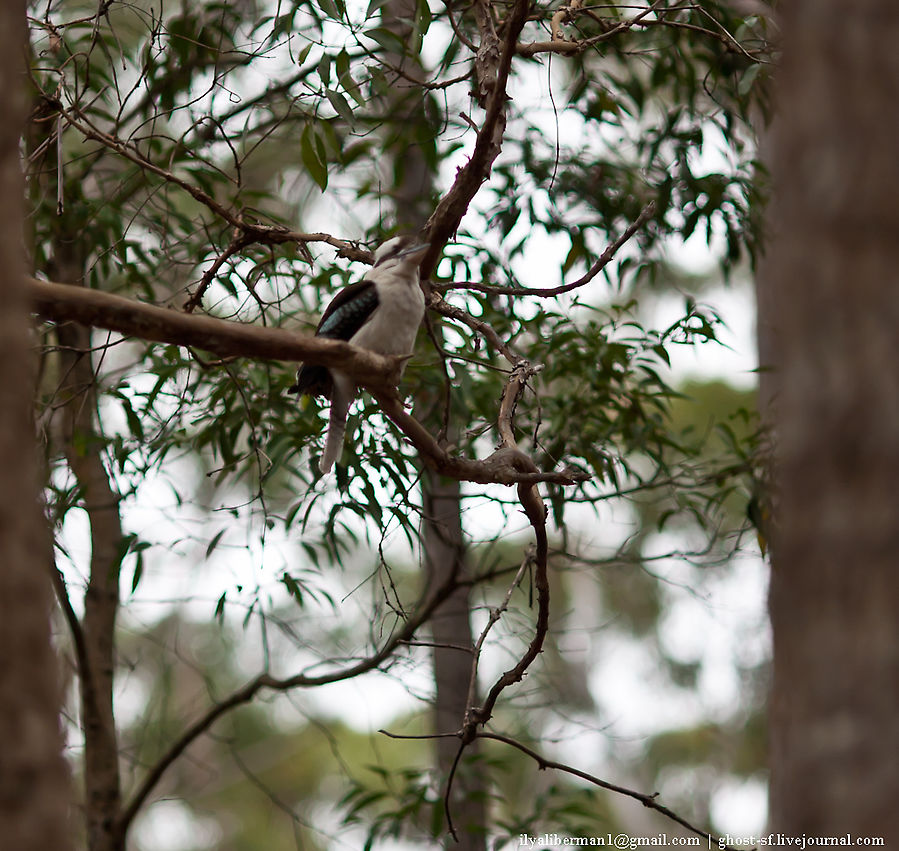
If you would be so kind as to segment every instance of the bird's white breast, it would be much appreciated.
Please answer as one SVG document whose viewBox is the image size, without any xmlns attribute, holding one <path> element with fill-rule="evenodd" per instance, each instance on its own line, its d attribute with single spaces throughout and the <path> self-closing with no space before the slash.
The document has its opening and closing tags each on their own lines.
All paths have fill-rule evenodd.
<svg viewBox="0 0 899 851">
<path fill-rule="evenodd" d="M 416 334 L 424 314 L 424 297 L 418 281 L 417 270 L 391 270 L 379 277 L 376 283 L 379 301 L 371 317 L 350 340 L 353 344 L 381 354 L 394 355 L 407 355 L 412 353 Z"/>
</svg>

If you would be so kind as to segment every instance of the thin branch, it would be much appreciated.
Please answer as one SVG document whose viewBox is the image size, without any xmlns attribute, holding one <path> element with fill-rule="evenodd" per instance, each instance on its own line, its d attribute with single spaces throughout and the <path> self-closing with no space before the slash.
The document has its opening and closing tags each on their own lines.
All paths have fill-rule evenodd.
<svg viewBox="0 0 899 851">
<path fill-rule="evenodd" d="M 207 289 L 211 284 L 222 265 L 231 257 L 252 242 L 254 240 L 247 233 L 236 230 L 228 246 L 222 254 L 218 255 L 210 267 L 203 275 L 196 289 L 184 305 L 185 312 L 190 313 L 200 305 Z"/>
<path fill-rule="evenodd" d="M 508 380 L 507 387 L 501 400 L 500 410 L 497 420 L 497 426 L 503 447 L 517 448 L 512 428 L 512 424 L 517 403 L 527 386 L 529 379 L 543 370 L 543 365 L 531 365 L 528 361 L 521 359 L 513 370 Z"/>
<path fill-rule="evenodd" d="M 541 651 L 549 625 L 549 585 L 547 576 L 548 546 L 546 527 L 546 510 L 536 483 L 530 484 L 519 482 L 518 487 L 518 498 L 535 534 L 533 561 L 535 566 L 534 582 L 537 593 L 537 616 L 533 636 L 523 655 L 513 667 L 501 675 L 492 686 L 481 707 L 471 707 L 467 713 L 462 732 L 462 741 L 466 744 L 472 740 L 478 728 L 489 720 L 498 697 L 504 689 L 522 679 L 530 665 Z M 511 424 L 517 402 L 527 385 L 527 379 L 541 368 L 533 367 L 525 361 L 513 370 L 501 400 L 498 426 L 503 444 L 499 452 L 512 452 L 522 457 L 521 465 L 536 470 L 534 462 L 518 448 L 513 435 Z"/>
<path fill-rule="evenodd" d="M 68 124 L 76 129 L 87 138 L 102 144 L 141 168 L 180 188 L 232 227 L 247 236 L 247 244 L 254 242 L 265 244 L 297 243 L 303 245 L 314 242 L 323 242 L 338 248 L 338 255 L 353 260 L 370 263 L 372 258 L 371 252 L 360 248 L 353 243 L 338 239 L 326 233 L 308 233 L 293 231 L 281 226 L 261 224 L 245 221 L 241 215 L 227 208 L 197 186 L 146 158 L 136 147 L 125 142 L 92 126 L 87 118 L 73 109 L 65 110 L 57 103 Z"/>
<path fill-rule="evenodd" d="M 461 31 L 457 23 L 454 18 L 453 11 L 453 0 L 448 0 L 445 4 L 447 12 L 447 16 L 451 27 L 457 39 L 465 46 L 474 53 L 478 52 L 476 46 Z"/>
<path fill-rule="evenodd" d="M 82 692 L 86 699 L 91 699 L 95 697 L 92 674 L 82 626 L 72 606 L 65 581 L 61 572 L 52 560 L 48 565 L 51 581 L 60 607 L 71 634 L 74 650 L 76 669 L 81 682 Z"/>
<path fill-rule="evenodd" d="M 606 781 L 589 773 L 560 762 L 547 759 L 521 742 L 501 734 L 481 732 L 477 734 L 477 738 L 497 741 L 513 747 L 533 759 L 537 763 L 540 770 L 552 769 L 573 775 L 601 788 L 637 800 L 645 807 L 656 811 L 679 824 L 687 830 L 706 839 L 714 846 L 737 851 L 731 846 L 723 844 L 719 838 L 695 826 L 673 811 L 657 802 L 658 793 L 650 794 L 641 793 Z"/>
<path fill-rule="evenodd" d="M 536 559 L 536 549 L 533 544 L 527 548 L 525 556 L 500 605 L 491 609 L 488 621 L 481 633 L 474 647 L 472 665 L 469 684 L 467 705 L 470 709 L 474 704 L 477 686 L 477 676 L 481 652 L 485 641 L 490 631 L 506 611 L 515 590 L 519 585 L 527 569 L 533 566 Z"/>
<path fill-rule="evenodd" d="M 317 687 L 353 678 L 376 669 L 391 656 L 397 647 L 411 640 L 419 629 L 456 587 L 456 577 L 451 575 L 444 585 L 430 592 L 400 630 L 387 640 L 380 650 L 352 665 L 329 673 L 318 675 L 297 674 L 280 680 L 266 673 L 259 675 L 244 686 L 211 707 L 183 732 L 148 772 L 123 810 L 117 826 L 118 835 L 124 837 L 131 823 L 167 770 L 195 740 L 211 728 L 218 719 L 235 708 L 251 701 L 261 690 L 286 691 L 297 688 Z"/>
<path fill-rule="evenodd" d="M 582 277 L 570 283 L 548 288 L 512 287 L 505 287 L 474 282 L 458 282 L 434 285 L 434 290 L 445 291 L 456 289 L 464 289 L 498 295 L 521 295 L 543 297 L 553 297 L 581 287 L 593 280 L 611 261 L 623 245 L 628 242 L 655 213 L 655 202 L 650 202 L 643 209 L 635 221 L 605 249 L 596 261 Z"/>
<path fill-rule="evenodd" d="M 458 766 L 467 744 L 463 739 L 457 750 L 446 781 L 443 801 L 444 805 L 444 810 L 447 821 L 447 829 L 457 843 L 460 841 L 452 819 L 452 812 L 450 804 L 450 799 L 453 783 Z"/>
<path fill-rule="evenodd" d="M 480 708 L 472 705 L 475 689 L 472 682 L 476 677 L 476 668 L 483 643 L 492 624 L 483 632 L 476 646 L 466 711 L 460 735 L 461 745 L 447 782 L 444 800 L 450 832 L 455 836 L 449 805 L 455 769 L 465 748 L 476 739 L 479 727 L 487 723 L 492 715 L 495 704 L 504 689 L 521 680 L 541 650 L 549 627 L 548 541 L 546 527 L 546 510 L 536 484 L 519 483 L 517 488 L 519 501 L 534 531 L 535 538 L 501 609 L 503 611 L 526 566 L 533 564 L 538 608 L 533 637 L 518 662 L 495 681 Z M 513 371 L 501 399 L 498 426 L 502 444 L 497 453 L 510 453 L 523 469 L 537 470 L 534 462 L 517 447 L 512 428 L 512 420 L 517 402 L 527 385 L 527 379 L 541 368 L 532 366 L 524 360 Z M 490 615 L 493 624 L 500 614 Z"/>
<path fill-rule="evenodd" d="M 539 770 L 553 769 L 575 776 L 608 791 L 637 800 L 645 807 L 653 810 L 676 822 L 687 830 L 708 840 L 713 846 L 732 851 L 739 851 L 731 846 L 722 843 L 720 838 L 697 827 L 667 807 L 657 802 L 658 793 L 646 794 L 612 783 L 575 767 L 546 758 L 528 746 L 504 734 L 481 732 L 476 734 L 477 739 L 496 741 L 517 749 L 535 761 Z M 394 733 L 379 728 L 378 732 L 392 739 L 403 740 L 428 740 L 462 735 L 459 733 L 405 734 Z M 450 832 L 455 836 L 447 803 L 449 791 L 444 798 Z M 464 749 L 464 745 L 457 755 L 454 763 L 453 770 L 458 763 Z"/>
<path fill-rule="evenodd" d="M 428 298 L 428 308 L 445 317 L 459 321 L 471 328 L 475 333 L 479 334 L 501 354 L 513 367 L 518 365 L 523 359 L 514 353 L 491 326 L 482 320 L 478 319 L 462 309 L 446 302 L 438 292 L 432 292 Z"/>
<path fill-rule="evenodd" d="M 770 60 L 763 59 L 759 54 L 766 53 L 768 49 L 755 51 L 748 50 L 718 21 L 705 9 L 698 4 L 694 4 L 665 9 L 638 7 L 643 11 L 635 17 L 612 25 L 610 21 L 595 14 L 594 9 L 616 7 L 579 6 L 575 1 L 553 13 L 551 21 L 551 39 L 547 41 L 524 43 L 516 45 L 516 51 L 519 56 L 530 57 L 543 53 L 553 53 L 561 55 L 576 55 L 635 28 L 663 27 L 684 30 L 711 38 L 723 44 L 730 53 L 737 53 L 752 62 L 760 64 L 771 64 Z M 603 32 L 594 36 L 576 40 L 566 39 L 559 26 L 562 21 L 573 22 L 574 16 L 586 14 L 604 28 Z M 720 32 L 689 22 L 662 17 L 665 13 L 694 11 L 710 19 Z M 654 20 L 646 16 L 653 10 L 661 16 Z"/>
<path fill-rule="evenodd" d="M 494 483 L 509 485 L 515 484 L 530 486 L 542 482 L 570 485 L 593 478 L 587 473 L 566 468 L 558 472 L 540 472 L 528 456 L 519 450 L 502 447 L 483 460 L 473 460 L 454 455 L 438 442 L 420 422 L 407 413 L 395 391 L 388 392 L 368 387 L 384 414 L 394 422 L 413 444 L 426 464 L 437 472 L 459 480 L 482 484 Z"/>
</svg>

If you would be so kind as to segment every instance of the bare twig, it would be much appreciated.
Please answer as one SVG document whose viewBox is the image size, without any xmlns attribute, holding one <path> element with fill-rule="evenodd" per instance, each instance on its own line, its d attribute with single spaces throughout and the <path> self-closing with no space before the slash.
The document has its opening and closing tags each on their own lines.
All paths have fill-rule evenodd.
<svg viewBox="0 0 899 851">
<path fill-rule="evenodd" d="M 655 203 L 650 201 L 643 209 L 637 219 L 608 246 L 585 274 L 575 281 L 549 288 L 505 287 L 474 282 L 457 282 L 433 285 L 435 290 L 446 291 L 453 289 L 464 289 L 498 295 L 522 295 L 542 297 L 553 297 L 584 286 L 595 278 L 611 261 L 623 245 L 628 242 L 655 213 Z"/>
<path fill-rule="evenodd" d="M 608 791 L 637 800 L 645 807 L 653 810 L 679 824 L 687 830 L 706 839 L 714 846 L 731 851 L 739 851 L 729 845 L 723 844 L 719 838 L 697 827 L 678 814 L 658 802 L 658 793 L 646 794 L 610 782 L 569 765 L 546 758 L 528 746 L 506 735 L 496 733 L 480 732 L 476 734 L 477 739 L 496 741 L 517 749 L 535 761 L 539 770 L 552 769 L 575 776 Z M 405 734 L 394 733 L 380 728 L 378 732 L 392 739 L 403 740 L 425 740 L 462 735 L 459 733 Z M 457 764 L 464 748 L 461 748 L 455 762 Z"/>
<path fill-rule="evenodd" d="M 249 234 L 236 229 L 230 243 L 222 254 L 218 255 L 210 267 L 203 275 L 196 289 L 186 302 L 183 309 L 189 314 L 200 305 L 207 289 L 211 284 L 222 265 L 232 256 L 254 241 Z"/>
<path fill-rule="evenodd" d="M 491 609 L 488 621 L 475 644 L 468 693 L 467 705 L 470 709 L 474 704 L 477 686 L 477 677 L 480 655 L 485 641 L 491 629 L 499 620 L 507 609 L 513 593 L 520 583 L 527 569 L 533 566 L 536 559 L 536 548 L 532 543 L 527 549 L 523 560 L 500 605 Z"/>
<path fill-rule="evenodd" d="M 87 117 L 74 109 L 64 110 L 60 107 L 67 123 L 87 138 L 102 144 L 141 168 L 178 187 L 246 237 L 246 245 L 255 242 L 272 245 L 286 243 L 306 244 L 316 242 L 323 242 L 338 248 L 338 256 L 362 262 L 371 262 L 372 256 L 370 252 L 350 242 L 338 239 L 327 233 L 308 233 L 293 231 L 285 227 L 248 222 L 239 213 L 227 208 L 210 195 L 187 180 L 149 160 L 134 146 L 123 141 L 92 126 Z"/>
<path fill-rule="evenodd" d="M 72 637 L 77 674 L 81 682 L 81 692 L 85 699 L 91 700 L 95 698 L 95 693 L 90 663 L 82 626 L 72 606 L 64 578 L 55 563 L 52 561 L 47 565 L 55 594 Z M 95 706 L 92 711 L 97 711 Z"/>
<path fill-rule="evenodd" d="M 523 359 L 515 354 L 490 325 L 482 320 L 478 319 L 462 309 L 446 302 L 439 293 L 433 292 L 428 296 L 428 307 L 435 312 L 445 317 L 459 321 L 471 328 L 475 333 L 479 334 L 503 356 L 514 368 Z"/>
<path fill-rule="evenodd" d="M 659 813 L 679 824 L 687 830 L 706 839 L 716 847 L 724 848 L 736 851 L 733 847 L 722 843 L 719 838 L 695 826 L 679 815 L 656 801 L 658 793 L 650 794 L 641 793 L 606 781 L 589 773 L 565 764 L 547 759 L 529 747 L 518 741 L 502 734 L 481 732 L 477 734 L 477 738 L 498 741 L 516 749 L 530 757 L 537 763 L 540 770 L 552 769 L 573 775 L 601 788 L 639 801 L 643 806 Z"/>
<path fill-rule="evenodd" d="M 221 717 L 236 707 L 250 702 L 261 690 L 283 691 L 321 686 L 353 678 L 377 668 L 391 656 L 397 647 L 411 640 L 417 631 L 456 587 L 456 577 L 452 574 L 443 585 L 428 592 L 418 607 L 405 622 L 400 630 L 390 637 L 378 651 L 352 665 L 321 675 L 298 674 L 281 680 L 264 672 L 224 699 L 215 704 L 185 730 L 182 734 L 150 769 L 123 810 L 117 828 L 119 835 L 123 837 L 134 818 L 168 769 L 194 741 L 206 732 Z"/>
</svg>

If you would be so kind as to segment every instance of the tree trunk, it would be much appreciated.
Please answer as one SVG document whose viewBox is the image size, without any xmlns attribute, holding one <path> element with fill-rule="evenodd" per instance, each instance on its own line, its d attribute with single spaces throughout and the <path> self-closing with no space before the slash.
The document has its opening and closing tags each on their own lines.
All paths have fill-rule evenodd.
<svg viewBox="0 0 899 851">
<path fill-rule="evenodd" d="M 57 330 L 61 351 L 61 374 L 64 378 L 58 394 L 65 404 L 62 410 L 64 449 L 69 466 L 81 490 L 81 501 L 90 522 L 91 546 L 90 574 L 84 600 L 84 614 L 81 626 L 85 653 L 79 673 L 84 749 L 85 816 L 89 851 L 120 851 L 124 846 L 124 836 L 120 835 L 118 824 L 121 806 L 117 735 L 113 707 L 115 652 L 115 626 L 119 601 L 119 568 L 121 560 L 122 532 L 117 494 L 111 485 L 102 457 L 102 441 L 96 423 L 96 378 L 92 364 L 90 329 L 73 322 L 61 325 Z M 50 269 L 56 280 L 74 282 L 82 280 L 82 266 L 69 247 L 71 243 L 60 241 Z"/>
<path fill-rule="evenodd" d="M 470 621 L 470 596 L 468 586 L 456 590 L 439 609 L 432 621 L 433 659 L 435 681 L 434 732 L 445 733 L 461 729 L 466 707 L 472 659 L 470 654 L 456 648 L 471 648 L 473 643 Z M 396 75 L 387 109 L 391 121 L 407 128 L 386 152 L 393 163 L 393 195 L 397 224 L 404 231 L 413 232 L 421 227 L 432 213 L 433 175 L 418 145 L 410 141 L 408 128 L 421 127 L 426 120 L 420 94 L 404 76 Z M 422 540 L 427 582 L 435 588 L 452 575 L 458 575 L 465 572 L 465 549 L 461 518 L 460 484 L 425 474 L 422 480 L 423 517 L 422 522 Z M 452 813 L 460 841 L 447 836 L 445 846 L 461 851 L 483 851 L 486 847 L 483 773 L 471 772 L 461 765 L 452 789 Z M 410 37 L 409 21 L 417 14 L 415 0 L 390 0 L 384 8 L 384 22 L 407 43 Z M 460 742 L 454 738 L 437 738 L 436 743 L 436 762 L 442 778 L 448 779 Z M 441 395 L 428 392 L 426 398 L 416 398 L 416 412 L 425 411 L 426 424 L 436 430 L 442 422 Z M 386 58 L 393 67 L 401 67 L 407 77 L 422 79 L 422 65 L 406 56 L 395 54 Z M 474 742 L 465 750 L 469 760 L 479 752 L 478 743 Z"/>
<path fill-rule="evenodd" d="M 460 729 L 465 716 L 473 658 L 467 650 L 473 646 L 470 622 L 470 598 L 468 586 L 457 588 L 431 619 L 431 633 L 435 645 L 433 653 L 436 688 L 436 702 L 433 714 L 435 733 L 450 733 Z M 423 539 L 427 578 L 432 587 L 439 587 L 451 575 L 464 579 L 466 571 L 464 538 L 461 523 L 460 486 L 457 480 L 443 480 L 427 473 L 423 483 L 424 505 Z M 451 800 L 451 810 L 459 841 L 447 838 L 447 846 L 462 851 L 482 851 L 486 846 L 484 827 L 486 823 L 483 771 L 467 769 L 464 759 L 454 779 Z M 444 737 L 436 739 L 438 764 L 443 778 L 447 778 L 460 746 L 460 739 Z M 475 742 L 465 748 L 468 761 L 478 753 Z"/>
<path fill-rule="evenodd" d="M 38 468 L 32 416 L 34 370 L 31 357 L 30 318 L 24 283 L 24 263 L 22 254 L 23 186 L 19 160 L 19 144 L 24 115 L 22 51 L 25 15 L 24 3 L 0 3 L 0 93 L 4 99 L 0 127 L 0 237 L 0 473 L 0 742 L 0 832 L 3 847 L 22 851 L 70 848 L 68 822 L 70 799 L 70 776 L 62 754 L 63 741 L 59 721 L 62 691 L 56 655 L 51 642 L 50 619 L 51 597 L 48 568 L 52 559 L 38 497 Z"/>
<path fill-rule="evenodd" d="M 780 118 L 774 142 L 773 173 L 777 195 L 769 273 L 762 281 L 761 322 L 777 326 L 781 392 L 775 401 L 780 495 L 774 544 L 770 604 L 774 636 L 774 677 L 771 714 L 771 828 L 797 836 L 883 836 L 888 848 L 899 839 L 899 620 L 899 232 L 899 50 L 899 5 L 893 0 L 860 0 L 849 7 L 839 0 L 798 0 L 783 5 L 785 62 L 780 82 Z"/>
</svg>

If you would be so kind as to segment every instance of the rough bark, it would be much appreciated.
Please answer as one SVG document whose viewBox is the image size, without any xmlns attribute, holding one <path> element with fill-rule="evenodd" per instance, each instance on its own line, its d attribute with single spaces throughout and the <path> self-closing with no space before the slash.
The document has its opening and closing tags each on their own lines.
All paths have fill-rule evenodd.
<svg viewBox="0 0 899 851">
<path fill-rule="evenodd" d="M 0 95 L 4 101 L 0 126 L 0 195 L 4 200 L 0 213 L 0 449 L 0 683 L 0 844 L 16 851 L 51 848 L 64 850 L 70 848 L 67 815 L 70 799 L 69 773 L 62 756 L 63 741 L 59 721 L 62 692 L 56 656 L 51 643 L 50 617 L 51 591 L 48 570 L 51 558 L 38 497 L 38 468 L 32 416 L 33 377 L 32 344 L 22 256 L 23 187 L 19 163 L 19 142 L 24 112 L 22 54 L 25 14 L 24 3 L 0 3 Z"/>
<path fill-rule="evenodd" d="M 784 6 L 785 61 L 780 82 L 780 123 L 775 142 L 773 171 L 778 200 L 768 280 L 763 280 L 762 321 L 777 327 L 782 389 L 775 402 L 780 495 L 774 544 L 770 603 L 774 637 L 774 677 L 771 716 L 771 828 L 790 834 L 884 836 L 887 847 L 899 840 L 899 758 L 899 387 L 899 158 L 896 153 L 899 136 L 899 6 L 892 0 L 858 0 L 849 12 L 841 0 L 797 0 Z"/>
</svg>

